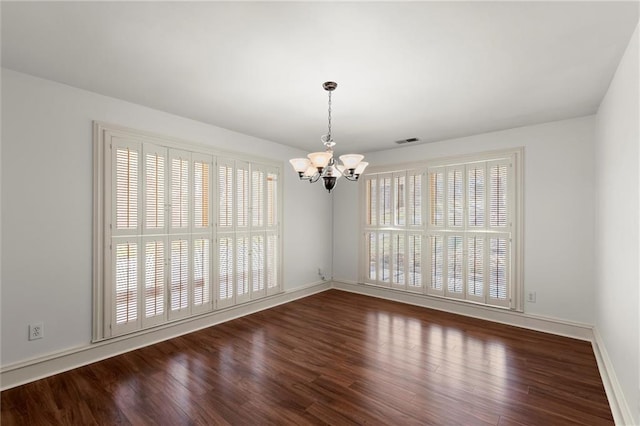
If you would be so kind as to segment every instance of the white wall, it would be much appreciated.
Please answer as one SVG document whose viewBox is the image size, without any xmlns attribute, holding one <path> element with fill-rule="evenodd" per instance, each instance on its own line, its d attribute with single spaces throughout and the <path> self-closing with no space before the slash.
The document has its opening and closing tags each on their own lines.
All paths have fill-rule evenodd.
<svg viewBox="0 0 640 426">
<path fill-rule="evenodd" d="M 640 121 L 639 92 L 640 66 L 639 60 L 640 36 L 637 27 L 597 113 L 596 126 L 596 177 L 597 187 L 596 238 L 596 306 L 595 326 L 601 337 L 625 398 L 628 411 L 633 418 L 632 424 L 640 424 L 640 413 L 639 296 L 640 237 L 639 232 L 640 209 L 639 204 L 640 177 L 639 166 Z"/>
<path fill-rule="evenodd" d="M 525 293 L 530 290 L 537 292 L 537 303 L 525 303 L 525 312 L 543 316 L 590 324 L 594 322 L 594 275 L 593 230 L 594 176 L 593 135 L 595 118 L 590 116 L 581 118 L 513 129 L 434 143 L 415 145 L 366 154 L 366 160 L 375 165 L 395 164 L 516 147 L 524 147 L 524 279 Z M 357 280 L 358 231 L 357 190 L 356 185 L 341 182 L 334 192 L 334 279 L 348 282 Z"/>
<path fill-rule="evenodd" d="M 88 345 L 91 339 L 92 301 L 92 120 L 99 120 L 197 143 L 207 144 L 223 150 L 247 153 L 283 162 L 284 188 L 284 285 L 287 290 L 318 281 L 317 268 L 322 267 L 330 277 L 331 259 L 331 205 L 329 196 L 318 185 L 312 186 L 298 180 L 287 162 L 288 158 L 301 156 L 302 152 L 276 143 L 247 136 L 159 111 L 8 70 L 2 69 L 2 200 L 2 273 L 1 328 L 2 338 L 1 361 L 3 366 L 51 353 Z M 35 321 L 44 321 L 45 339 L 28 342 L 26 325 Z M 314 241 L 312 255 L 307 251 L 308 245 L 299 242 Z"/>
</svg>

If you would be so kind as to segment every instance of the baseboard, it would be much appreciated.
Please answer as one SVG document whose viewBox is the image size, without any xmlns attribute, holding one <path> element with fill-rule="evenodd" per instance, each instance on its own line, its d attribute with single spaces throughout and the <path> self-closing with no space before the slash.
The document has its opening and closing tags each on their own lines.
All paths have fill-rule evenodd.
<svg viewBox="0 0 640 426">
<path fill-rule="evenodd" d="M 237 306 L 210 313 L 144 333 L 121 337 L 73 348 L 5 366 L 0 369 L 0 390 L 4 390 L 89 364 L 146 346 L 186 334 L 221 323 L 267 309 L 324 291 L 331 288 L 331 282 L 324 281 L 314 283 L 288 290 L 278 294 Z"/>
<path fill-rule="evenodd" d="M 341 280 L 335 280 L 331 282 L 333 288 L 351 292 L 409 304 L 466 316 L 557 335 L 588 341 L 593 341 L 593 334 L 591 325 L 534 315 L 502 309 L 483 306 L 441 298 L 407 292 L 383 287 L 367 285 Z"/>
<path fill-rule="evenodd" d="M 601 336 L 597 328 L 594 326 L 593 331 L 594 338 L 592 344 L 594 352 L 605 390 L 614 419 L 616 425 L 634 425 L 634 419 L 623 392 Z"/>
</svg>

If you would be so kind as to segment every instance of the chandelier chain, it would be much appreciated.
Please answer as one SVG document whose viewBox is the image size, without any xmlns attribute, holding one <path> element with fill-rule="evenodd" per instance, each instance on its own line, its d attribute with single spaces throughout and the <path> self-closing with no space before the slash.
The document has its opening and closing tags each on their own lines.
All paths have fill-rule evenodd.
<svg viewBox="0 0 640 426">
<path fill-rule="evenodd" d="M 328 93 L 328 129 L 327 142 L 331 142 L 332 141 L 331 132 L 331 124 L 332 126 L 331 117 L 331 96 L 332 92 L 330 90 Z"/>
</svg>

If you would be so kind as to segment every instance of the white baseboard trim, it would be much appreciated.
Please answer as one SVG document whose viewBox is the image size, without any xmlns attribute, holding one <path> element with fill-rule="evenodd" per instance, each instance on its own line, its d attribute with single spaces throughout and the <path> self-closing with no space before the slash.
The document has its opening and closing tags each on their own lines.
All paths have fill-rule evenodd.
<svg viewBox="0 0 640 426">
<path fill-rule="evenodd" d="M 367 285 L 343 280 L 335 280 L 331 282 L 333 288 L 346 291 L 428 308 L 504 324 L 553 334 L 588 341 L 593 341 L 593 334 L 591 325 L 507 310 L 462 302 L 458 301 L 402 291 L 384 287 Z"/>
<path fill-rule="evenodd" d="M 593 331 L 594 338 L 592 344 L 594 352 L 603 383 L 605 390 L 614 419 L 615 425 L 632 425 L 636 424 L 623 392 L 601 336 L 597 328 L 594 326 Z"/>
<path fill-rule="evenodd" d="M 65 350 L 12 364 L 0 368 L 0 390 L 4 390 L 89 364 L 124 353 L 244 316 L 264 310 L 327 290 L 331 288 L 331 281 L 320 281 L 303 286 L 290 289 L 278 294 L 233 307 L 224 309 L 156 329 L 152 329 L 147 332 L 120 337 Z"/>
</svg>

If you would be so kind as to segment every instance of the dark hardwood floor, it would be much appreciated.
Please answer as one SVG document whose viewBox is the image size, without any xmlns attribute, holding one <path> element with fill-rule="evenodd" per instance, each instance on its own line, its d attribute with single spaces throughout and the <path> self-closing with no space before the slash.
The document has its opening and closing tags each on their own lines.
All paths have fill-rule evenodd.
<svg viewBox="0 0 640 426">
<path fill-rule="evenodd" d="M 82 424 L 147 424 L 177 425 L 186 424 L 318 424 L 553 425 L 611 425 L 613 420 L 590 343 L 334 290 L 307 298 L 2 392 L 1 399 L 1 425 Z"/>
</svg>

